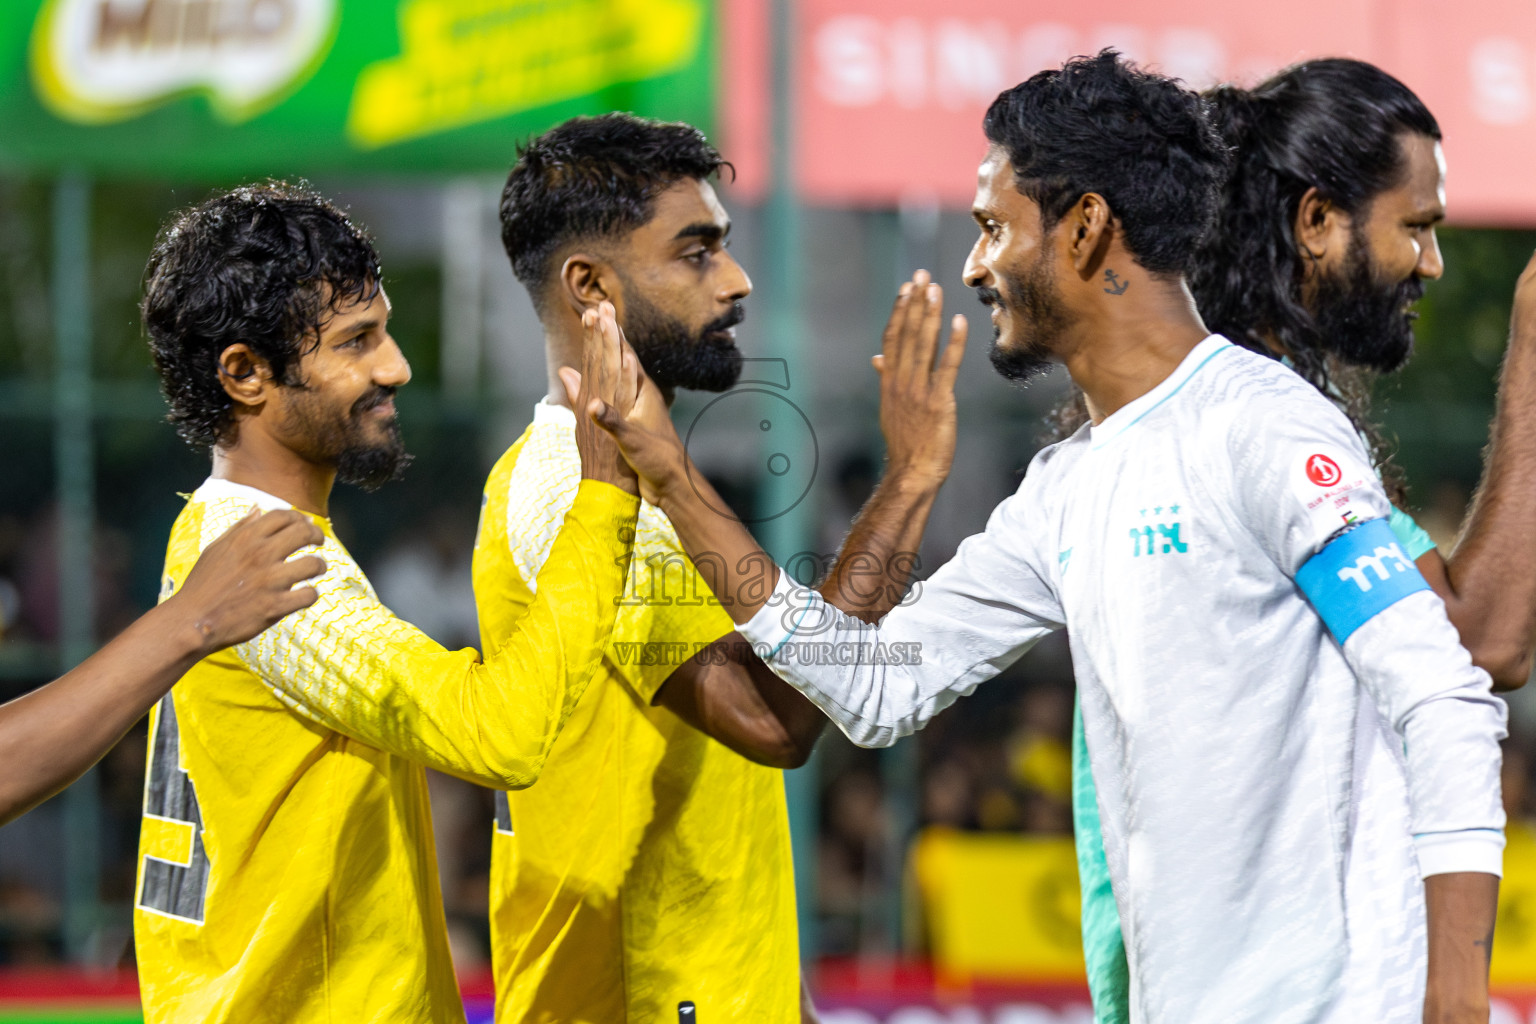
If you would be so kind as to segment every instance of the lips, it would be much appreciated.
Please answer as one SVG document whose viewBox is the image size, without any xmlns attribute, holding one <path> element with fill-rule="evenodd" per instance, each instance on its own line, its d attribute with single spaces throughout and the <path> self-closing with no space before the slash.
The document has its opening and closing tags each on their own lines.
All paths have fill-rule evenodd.
<svg viewBox="0 0 1536 1024">
<path fill-rule="evenodd" d="M 394 393 L 394 388 L 379 388 L 358 401 L 354 407 L 354 416 L 361 416 L 367 414 L 375 415 L 381 418 L 392 418 L 397 414 L 393 399 Z"/>
</svg>

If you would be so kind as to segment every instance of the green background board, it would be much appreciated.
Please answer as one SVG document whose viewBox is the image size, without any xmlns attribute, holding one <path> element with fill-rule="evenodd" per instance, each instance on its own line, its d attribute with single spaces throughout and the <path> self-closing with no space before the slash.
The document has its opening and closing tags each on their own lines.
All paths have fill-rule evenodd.
<svg viewBox="0 0 1536 1024">
<path fill-rule="evenodd" d="M 232 113 L 207 84 L 170 88 L 142 104 L 147 110 L 74 120 L 44 99 L 52 61 L 39 61 L 34 29 L 49 22 L 50 5 L 111 4 L 119 50 L 153 38 L 155 22 L 136 22 L 145 4 L 174 9 L 210 3 L 240 10 L 253 0 L 6 0 L 0 7 L 0 172 L 49 172 L 67 168 L 100 177 L 211 178 L 353 173 L 505 171 L 512 159 L 514 142 L 570 117 L 618 109 L 690 122 L 708 131 L 713 118 L 716 48 L 714 0 L 336 0 L 327 38 L 286 84 L 248 109 Z M 412 125 L 387 125 L 398 137 L 361 139 L 351 116 L 362 84 L 382 71 L 398 79 L 435 85 L 455 112 Z M 387 122 L 410 104 L 374 103 L 368 109 Z M 468 89 L 478 100 L 452 106 Z M 503 87 L 481 88 L 489 78 Z"/>
<path fill-rule="evenodd" d="M 0 1008 L 0 1024 L 142 1024 L 143 1016 L 137 1007 L 118 1009 L 99 1007 L 76 1008 L 60 1007 L 40 1007 L 34 1010 Z"/>
</svg>

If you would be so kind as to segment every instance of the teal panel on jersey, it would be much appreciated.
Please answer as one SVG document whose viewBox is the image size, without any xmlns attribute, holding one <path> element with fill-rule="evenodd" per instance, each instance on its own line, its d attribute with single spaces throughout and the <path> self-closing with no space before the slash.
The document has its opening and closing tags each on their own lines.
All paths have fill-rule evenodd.
<svg viewBox="0 0 1536 1024">
<path fill-rule="evenodd" d="M 1128 968 L 1120 925 L 1104 850 L 1096 792 L 1089 762 L 1079 702 L 1074 701 L 1072 760 L 1074 835 L 1081 887 L 1082 929 L 1087 978 L 1093 1003 L 1095 1024 L 1128 1024 L 1130 1018 Z"/>
<path fill-rule="evenodd" d="M 1390 527 L 1410 559 L 1416 562 L 1423 555 L 1437 546 L 1435 542 L 1416 522 L 1409 514 L 1393 506 L 1388 522 Z"/>
</svg>

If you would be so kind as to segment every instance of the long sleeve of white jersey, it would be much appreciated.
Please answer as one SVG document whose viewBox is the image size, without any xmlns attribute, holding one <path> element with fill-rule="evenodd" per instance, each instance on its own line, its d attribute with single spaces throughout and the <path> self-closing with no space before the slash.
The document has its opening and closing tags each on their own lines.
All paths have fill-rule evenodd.
<svg viewBox="0 0 1536 1024">
<path fill-rule="evenodd" d="M 875 626 L 839 611 L 814 591 L 797 585 L 782 569 L 772 598 L 739 632 L 764 653 L 774 670 L 821 708 L 854 743 L 867 747 L 887 746 L 924 726 L 935 715 L 1014 662 L 1044 635 L 1062 626 L 1062 612 L 1045 581 L 1032 540 L 1040 534 L 1023 521 L 1031 504 L 1025 487 L 996 508 L 985 531 L 964 541 L 955 556 Z"/>
<path fill-rule="evenodd" d="M 1459 871 L 1501 874 L 1504 820 L 1500 791 L 1500 740 L 1505 736 L 1506 707 L 1492 692 L 1490 678 L 1473 664 L 1443 606 L 1386 524 L 1391 508 L 1358 437 L 1342 415 L 1312 419 L 1267 417 L 1257 408 L 1248 423 L 1229 434 L 1236 503 L 1246 523 L 1281 570 L 1296 581 L 1337 640 L 1352 671 L 1405 744 L 1414 838 L 1422 876 Z"/>
</svg>

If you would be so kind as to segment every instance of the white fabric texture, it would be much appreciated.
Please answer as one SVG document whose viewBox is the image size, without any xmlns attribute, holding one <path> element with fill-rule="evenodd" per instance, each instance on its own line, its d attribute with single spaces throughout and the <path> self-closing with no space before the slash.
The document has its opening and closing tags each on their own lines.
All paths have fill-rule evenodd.
<svg viewBox="0 0 1536 1024">
<path fill-rule="evenodd" d="M 1068 626 L 1109 867 L 1127 945 L 1133 1021 L 1151 1024 L 1292 1024 L 1417 1021 L 1422 1009 L 1425 963 L 1423 897 L 1413 836 L 1421 836 L 1426 871 L 1497 871 L 1503 823 L 1498 774 L 1506 708 L 1473 665 L 1433 592 L 1413 593 L 1365 622 L 1340 648 L 1292 577 L 1341 530 L 1391 511 L 1357 435 L 1337 408 L 1288 369 L 1212 336 L 1196 347 L 1169 378 L 1107 419 L 1038 454 L 1021 486 L 918 592 L 875 627 L 846 616 L 781 573 L 774 600 L 740 631 L 774 652 L 769 663 L 862 745 L 889 745 L 1016 660 L 1047 631 Z M 921 658 L 840 666 L 815 646 L 915 643 Z"/>
</svg>

